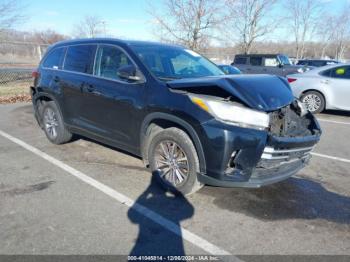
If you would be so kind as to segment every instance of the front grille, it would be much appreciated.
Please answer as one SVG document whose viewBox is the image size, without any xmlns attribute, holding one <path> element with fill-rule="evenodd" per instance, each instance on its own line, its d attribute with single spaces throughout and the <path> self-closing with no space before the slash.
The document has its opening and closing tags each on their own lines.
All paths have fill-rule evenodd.
<svg viewBox="0 0 350 262">
<path fill-rule="evenodd" d="M 305 160 L 309 159 L 311 150 L 312 151 L 313 147 L 292 148 L 290 149 L 277 149 L 269 146 L 265 147 L 265 148 L 261 157 L 261 159 L 258 163 L 256 167 L 258 168 L 262 168 L 269 169 L 274 168 L 280 166 L 289 162 L 292 162 L 297 160 L 301 160 L 305 161 Z"/>
<path fill-rule="evenodd" d="M 313 148 L 313 146 L 311 147 L 298 148 L 288 149 L 276 149 L 272 147 L 265 147 L 261 158 L 263 159 L 274 160 L 289 160 L 295 158 L 300 158 L 305 156 L 309 154 Z"/>
</svg>

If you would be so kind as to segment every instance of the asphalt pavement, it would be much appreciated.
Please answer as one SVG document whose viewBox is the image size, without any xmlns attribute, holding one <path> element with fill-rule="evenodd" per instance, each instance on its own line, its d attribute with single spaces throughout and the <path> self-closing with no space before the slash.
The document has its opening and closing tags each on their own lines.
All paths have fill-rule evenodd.
<svg viewBox="0 0 350 262">
<path fill-rule="evenodd" d="M 323 131 L 323 135 L 310 164 L 297 175 L 283 182 L 258 189 L 223 188 L 206 186 L 197 193 L 185 198 L 178 198 L 164 193 L 152 179 L 150 173 L 139 158 L 89 140 L 81 138 L 67 144 L 58 146 L 50 143 L 35 122 L 30 104 L 0 105 L 0 182 L 0 254 L 130 254 L 141 253 L 154 255 L 159 254 L 211 254 L 220 253 L 240 255 L 275 255 L 279 254 L 326 255 L 350 255 L 350 113 L 330 112 L 318 115 Z"/>
</svg>

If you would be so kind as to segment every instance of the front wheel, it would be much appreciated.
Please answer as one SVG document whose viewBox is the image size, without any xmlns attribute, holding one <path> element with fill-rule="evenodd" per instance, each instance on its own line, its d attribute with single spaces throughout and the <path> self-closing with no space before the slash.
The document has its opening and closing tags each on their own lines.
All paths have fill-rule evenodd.
<svg viewBox="0 0 350 262">
<path fill-rule="evenodd" d="M 322 112 L 325 108 L 325 100 L 323 96 L 323 95 L 316 91 L 311 91 L 304 93 L 301 97 L 301 102 L 304 103 L 308 110 L 312 113 L 318 113 Z"/>
<path fill-rule="evenodd" d="M 199 171 L 199 160 L 194 146 L 188 135 L 183 131 L 177 128 L 169 128 L 157 133 L 152 140 L 149 147 L 149 159 L 150 165 L 153 175 L 155 175 L 162 186 L 167 190 L 174 192 L 179 192 L 184 195 L 188 195 L 197 191 L 204 185 L 197 180 L 197 174 Z"/>
</svg>

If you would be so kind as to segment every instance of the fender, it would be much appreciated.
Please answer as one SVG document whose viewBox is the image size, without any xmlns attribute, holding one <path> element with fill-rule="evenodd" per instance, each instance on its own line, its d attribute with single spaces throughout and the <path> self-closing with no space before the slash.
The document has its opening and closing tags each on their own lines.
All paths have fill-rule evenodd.
<svg viewBox="0 0 350 262">
<path fill-rule="evenodd" d="M 180 126 L 189 134 L 191 139 L 193 142 L 197 152 L 199 160 L 200 173 L 205 175 L 206 171 L 206 165 L 203 148 L 201 144 L 200 140 L 194 128 L 187 122 L 180 118 L 170 114 L 159 112 L 154 112 L 146 116 L 141 126 L 140 138 L 141 150 L 141 154 L 144 160 L 148 161 L 147 152 L 144 152 L 143 146 L 145 141 L 146 135 L 147 130 L 150 124 L 154 120 L 167 120 L 175 123 Z"/>
</svg>

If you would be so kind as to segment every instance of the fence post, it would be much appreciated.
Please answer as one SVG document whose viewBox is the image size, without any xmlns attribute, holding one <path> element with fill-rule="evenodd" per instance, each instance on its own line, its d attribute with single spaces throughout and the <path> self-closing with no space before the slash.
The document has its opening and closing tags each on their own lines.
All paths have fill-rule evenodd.
<svg viewBox="0 0 350 262">
<path fill-rule="evenodd" d="M 37 45 L 37 51 L 39 58 L 39 62 L 42 58 L 41 46 L 39 45 Z"/>
</svg>

